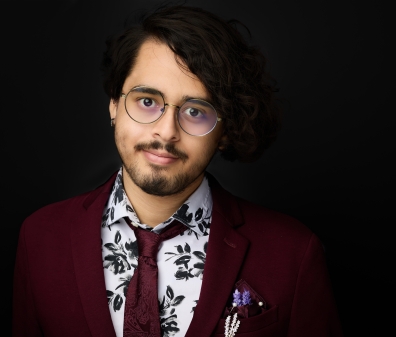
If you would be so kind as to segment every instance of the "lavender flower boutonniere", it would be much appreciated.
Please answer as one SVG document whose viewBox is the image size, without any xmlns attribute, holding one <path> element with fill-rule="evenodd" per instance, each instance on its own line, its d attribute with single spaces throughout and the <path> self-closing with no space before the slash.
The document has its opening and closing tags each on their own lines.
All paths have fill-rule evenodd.
<svg viewBox="0 0 396 337">
<path fill-rule="evenodd" d="M 238 318 L 238 311 L 235 312 L 232 317 L 232 322 L 231 319 L 231 314 L 234 309 L 240 307 L 238 308 L 249 306 L 253 304 L 249 290 L 245 290 L 241 293 L 236 289 L 233 294 L 233 301 L 232 305 L 233 305 L 232 309 L 230 310 L 230 314 L 227 316 L 225 324 L 225 337 L 234 337 L 238 329 L 240 324 L 240 320 Z M 264 304 L 260 301 L 257 305 L 261 306 Z"/>
<path fill-rule="evenodd" d="M 242 293 L 237 290 L 239 289 L 236 289 L 233 294 L 233 305 L 235 302 L 236 306 L 249 305 L 253 304 L 252 303 L 252 302 L 249 290 L 244 290 Z"/>
<path fill-rule="evenodd" d="M 259 314 L 266 308 L 266 304 L 262 298 L 243 280 L 240 280 L 237 284 L 236 290 L 232 293 L 232 307 L 226 309 L 226 314 L 228 314 L 226 318 L 225 325 L 225 337 L 234 337 L 241 323 L 240 318 L 246 318 L 254 316 Z"/>
</svg>

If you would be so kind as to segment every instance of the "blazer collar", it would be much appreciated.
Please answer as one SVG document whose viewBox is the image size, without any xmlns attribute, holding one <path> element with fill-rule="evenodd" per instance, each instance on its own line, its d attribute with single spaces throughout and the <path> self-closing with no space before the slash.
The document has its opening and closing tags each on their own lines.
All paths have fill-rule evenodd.
<svg viewBox="0 0 396 337">
<path fill-rule="evenodd" d="M 101 220 L 103 211 L 115 179 L 116 173 L 110 179 L 97 189 L 88 194 L 83 204 L 85 211 L 77 213 L 72 224 L 72 232 L 71 237 L 72 251 L 75 269 L 75 275 L 77 282 L 80 296 L 86 319 L 92 336 L 109 337 L 116 337 L 107 301 L 106 289 L 104 277 L 101 247 Z"/>
<path fill-rule="evenodd" d="M 195 309 L 193 318 L 185 337 L 195 337 L 210 336 L 215 329 L 217 324 L 234 289 L 233 288 L 237 280 L 238 273 L 241 267 L 249 245 L 249 240 L 239 234 L 234 228 L 243 225 L 244 221 L 241 211 L 236 198 L 222 188 L 213 177 L 210 177 L 210 184 L 212 189 L 213 199 L 213 207 L 212 220 L 207 251 L 207 258 L 205 264 L 203 280 L 201 291 L 198 303 Z"/>
</svg>

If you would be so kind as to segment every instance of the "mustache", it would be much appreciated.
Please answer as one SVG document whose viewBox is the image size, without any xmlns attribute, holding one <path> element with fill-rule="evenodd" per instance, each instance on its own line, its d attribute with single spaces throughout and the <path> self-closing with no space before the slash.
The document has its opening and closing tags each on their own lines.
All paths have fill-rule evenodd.
<svg viewBox="0 0 396 337">
<path fill-rule="evenodd" d="M 160 149 L 161 150 L 165 150 L 169 153 L 177 157 L 183 161 L 184 162 L 188 159 L 188 155 L 184 152 L 176 148 L 174 144 L 170 143 L 165 144 L 165 145 L 156 140 L 151 142 L 145 143 L 139 143 L 134 146 L 134 149 L 137 151 L 154 149 L 156 150 Z"/>
</svg>

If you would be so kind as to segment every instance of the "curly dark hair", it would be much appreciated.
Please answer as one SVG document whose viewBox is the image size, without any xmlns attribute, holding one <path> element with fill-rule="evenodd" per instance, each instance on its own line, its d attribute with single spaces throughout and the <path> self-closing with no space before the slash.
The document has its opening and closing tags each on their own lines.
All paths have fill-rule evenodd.
<svg viewBox="0 0 396 337">
<path fill-rule="evenodd" d="M 122 32 L 107 39 L 101 67 L 104 74 L 104 90 L 111 99 L 118 101 L 125 80 L 132 70 L 140 47 L 147 39 L 154 38 L 168 45 L 191 72 L 196 75 L 206 88 L 216 109 L 223 118 L 226 140 L 220 146 L 223 158 L 233 161 L 250 162 L 258 159 L 275 139 L 280 127 L 280 105 L 276 96 L 276 82 L 266 71 L 266 58 L 257 47 L 249 46 L 235 26 L 241 22 L 234 20 L 226 21 L 212 13 L 199 8 L 182 5 L 165 5 L 141 17 L 138 22 L 128 27 Z"/>
</svg>

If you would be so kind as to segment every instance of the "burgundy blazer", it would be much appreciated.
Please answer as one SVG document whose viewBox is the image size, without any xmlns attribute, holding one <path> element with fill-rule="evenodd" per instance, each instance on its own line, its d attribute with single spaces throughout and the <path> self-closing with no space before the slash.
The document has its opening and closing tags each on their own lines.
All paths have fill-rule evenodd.
<svg viewBox="0 0 396 337">
<path fill-rule="evenodd" d="M 293 218 L 237 198 L 226 192 L 211 178 L 210 183 L 213 195 L 214 205 L 201 294 L 190 326 L 185 337 L 224 336 L 224 322 L 223 313 L 235 288 L 235 283 L 243 278 L 267 303 L 267 309 L 255 316 L 243 319 L 236 335 L 247 337 L 269 336 L 278 337 L 326 337 L 343 336 L 332 291 L 321 242 L 308 228 Z M 101 217 L 115 178 L 115 173 L 107 182 L 95 190 L 76 197 L 49 205 L 37 211 L 27 218 L 21 227 L 14 274 L 13 337 L 51 336 L 56 337 L 115 337 L 106 295 L 101 248 Z"/>
</svg>

